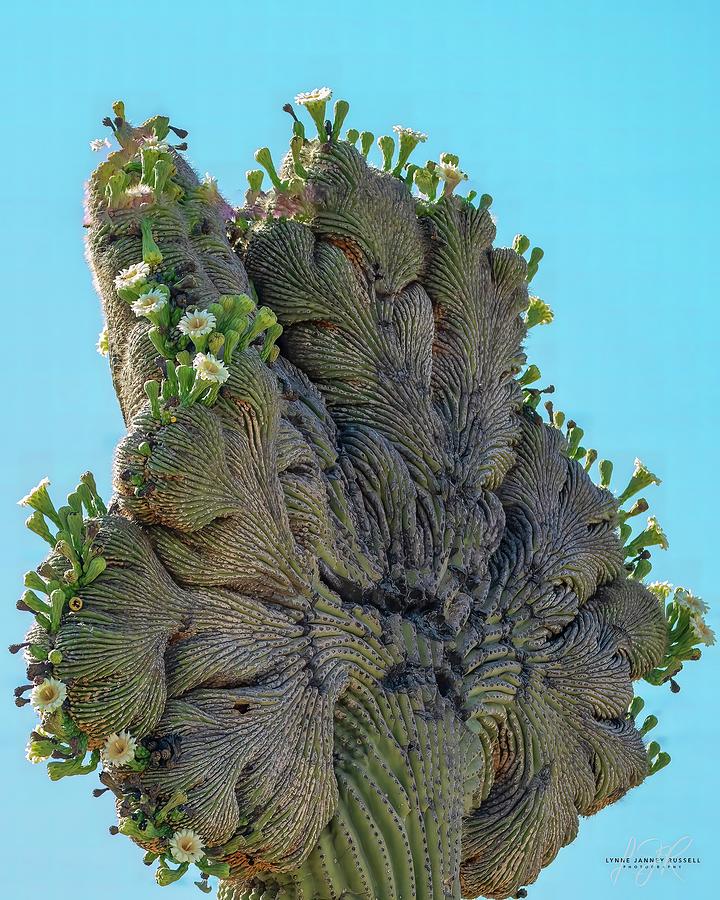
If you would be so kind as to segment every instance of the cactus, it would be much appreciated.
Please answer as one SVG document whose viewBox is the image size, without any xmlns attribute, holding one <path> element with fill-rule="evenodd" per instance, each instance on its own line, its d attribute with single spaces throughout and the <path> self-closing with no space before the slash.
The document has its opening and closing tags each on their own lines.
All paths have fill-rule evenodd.
<svg viewBox="0 0 720 900">
<path fill-rule="evenodd" d="M 495 248 L 489 194 L 458 196 L 465 175 L 454 153 L 420 166 L 408 161 L 426 135 L 396 125 L 397 140 L 380 136 L 378 165 L 368 163 L 374 133 L 352 129 L 339 137 L 349 106 L 340 100 L 326 121 L 329 88 L 296 97 L 313 122 L 307 130 L 294 110 L 290 148 L 277 168 L 265 146 L 255 156 L 270 178 L 249 170 L 245 206 L 230 208 L 211 177 L 199 181 L 170 135 L 187 136 L 161 115 L 133 128 L 120 101 L 106 122 L 119 144 L 89 179 L 86 246 L 108 325 L 100 340 L 128 429 L 115 454 L 112 501 L 106 508 L 89 473 L 58 510 L 44 481 L 21 502 L 32 510 L 27 524 L 52 546 L 47 560 L 26 576 L 22 607 L 35 617 L 23 648 L 31 682 L 16 692 L 18 706 L 31 701 L 41 716 L 27 749 L 31 761 L 48 760 L 51 779 L 100 770 L 101 790 L 115 795 L 118 823 L 110 829 L 138 843 L 162 886 L 193 872 L 203 893 L 217 875 L 222 900 L 286 898 L 440 898 L 517 896 L 577 833 L 578 820 L 614 802 L 670 760 L 657 744 L 642 741 L 658 720 L 634 721 L 645 703 L 633 695 L 633 680 L 665 684 L 714 637 L 701 620 L 706 606 L 684 589 L 644 585 L 652 547 L 668 543 L 654 519 L 634 537 L 627 519 L 648 507 L 645 500 L 623 513 L 622 503 L 658 479 L 640 463 L 619 497 L 610 490 L 612 466 L 603 459 L 597 486 L 590 475 L 598 453 L 582 446 L 583 430 L 547 401 L 548 425 L 536 410 L 545 389 L 521 347 L 528 328 L 552 321 L 552 310 L 527 290 L 543 253 L 520 234 L 512 248 Z"/>
</svg>

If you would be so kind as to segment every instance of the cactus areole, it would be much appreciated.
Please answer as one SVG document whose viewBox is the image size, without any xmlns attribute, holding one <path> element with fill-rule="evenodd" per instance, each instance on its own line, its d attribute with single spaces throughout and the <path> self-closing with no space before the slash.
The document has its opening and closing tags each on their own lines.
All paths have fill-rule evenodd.
<svg viewBox="0 0 720 900">
<path fill-rule="evenodd" d="M 426 135 L 401 127 L 378 140 L 381 162 L 367 163 L 375 135 L 341 128 L 349 107 L 324 88 L 296 97 L 290 149 L 277 168 L 267 147 L 255 154 L 262 170 L 251 170 L 244 207 L 230 207 L 209 175 L 200 181 L 183 157 L 185 133 L 159 115 L 133 128 L 120 101 L 106 121 L 119 145 L 94 172 L 87 187 L 87 252 L 108 325 L 100 340 L 128 430 L 115 452 L 112 499 L 106 507 L 89 472 L 63 507 L 55 508 L 44 481 L 25 498 L 30 527 L 52 546 L 46 561 L 27 575 L 20 607 L 35 617 L 23 647 L 31 683 L 15 693 L 41 714 L 27 750 L 31 761 L 48 760 L 51 779 L 94 771 L 117 802 L 118 831 L 140 845 L 161 886 L 187 875 L 206 893 L 217 875 L 221 900 L 508 898 L 519 894 L 578 832 L 578 820 L 614 802 L 669 760 L 635 723 L 634 679 L 665 683 L 713 636 L 702 621 L 703 601 L 665 585 L 645 586 L 651 547 L 666 541 L 654 519 L 633 538 L 627 519 L 648 505 L 623 503 L 657 479 L 639 461 L 625 492 L 610 492 L 610 464 L 601 462 L 599 485 L 592 478 L 597 452 L 581 446 L 582 430 L 547 403 L 549 422 L 539 415 L 538 369 L 527 365 L 523 344 L 528 328 L 552 319 L 550 308 L 527 291 L 543 252 L 519 234 L 512 248 L 495 248 L 489 195 L 457 195 L 466 176 L 452 153 L 421 166 L 408 161 Z"/>
</svg>

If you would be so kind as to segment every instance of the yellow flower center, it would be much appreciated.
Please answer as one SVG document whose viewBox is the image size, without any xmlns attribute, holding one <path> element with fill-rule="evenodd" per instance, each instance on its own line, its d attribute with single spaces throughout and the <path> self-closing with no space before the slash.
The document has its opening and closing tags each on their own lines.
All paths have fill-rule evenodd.
<svg viewBox="0 0 720 900">
<path fill-rule="evenodd" d="M 57 690 L 53 685 L 49 684 L 41 687 L 41 688 L 38 692 L 38 700 L 43 703 L 49 703 L 58 698 L 59 695 Z"/>
</svg>

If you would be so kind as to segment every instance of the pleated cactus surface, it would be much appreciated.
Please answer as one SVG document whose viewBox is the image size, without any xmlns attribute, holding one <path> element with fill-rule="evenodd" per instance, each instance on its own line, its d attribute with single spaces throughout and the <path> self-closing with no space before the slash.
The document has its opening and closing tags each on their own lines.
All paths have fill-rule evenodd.
<svg viewBox="0 0 720 900">
<path fill-rule="evenodd" d="M 118 831 L 141 845 L 162 886 L 188 874 L 205 893 L 218 875 L 222 900 L 516 897 L 578 832 L 578 820 L 617 800 L 669 760 L 656 744 L 646 747 L 632 682 L 668 683 L 713 635 L 701 620 L 706 606 L 686 590 L 644 583 L 651 567 L 649 548 L 666 542 L 655 520 L 634 536 L 628 519 L 648 506 L 628 500 L 658 479 L 639 462 L 626 490 L 614 495 L 606 461 L 593 481 L 596 452 L 581 446 L 582 430 L 547 403 L 548 421 L 537 414 L 542 392 L 522 346 L 529 328 L 553 318 L 549 308 L 527 290 L 543 253 L 520 234 L 511 248 L 496 248 L 490 196 L 457 195 L 465 176 L 452 153 L 419 167 L 408 160 L 426 136 L 402 127 L 379 139 L 380 165 L 367 162 L 374 135 L 342 128 L 348 104 L 338 101 L 328 121 L 328 89 L 297 96 L 309 117 L 293 116 L 291 148 L 276 168 L 266 147 L 255 156 L 270 178 L 254 170 L 243 209 L 229 207 L 211 177 L 200 181 L 183 157 L 185 133 L 160 116 L 132 128 L 119 102 L 109 123 L 119 144 L 89 179 L 87 199 L 87 252 L 108 323 L 101 340 L 128 430 L 114 454 L 113 497 L 106 508 L 90 474 L 58 509 L 43 482 L 25 498 L 31 525 L 51 546 L 50 556 L 27 579 L 21 606 L 36 617 L 24 646 L 30 683 L 22 688 L 41 715 L 27 754 L 48 763 L 52 779 L 94 770 L 117 803 Z"/>
</svg>

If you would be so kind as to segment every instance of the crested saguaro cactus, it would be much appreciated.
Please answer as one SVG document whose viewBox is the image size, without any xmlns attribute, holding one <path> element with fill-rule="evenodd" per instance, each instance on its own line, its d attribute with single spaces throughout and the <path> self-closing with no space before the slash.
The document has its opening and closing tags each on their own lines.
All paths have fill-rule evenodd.
<svg viewBox="0 0 720 900">
<path fill-rule="evenodd" d="M 578 820 L 619 799 L 670 759 L 635 723 L 642 701 L 633 697 L 633 681 L 667 682 L 714 637 L 702 620 L 705 604 L 683 589 L 642 584 L 650 569 L 648 547 L 666 542 L 655 520 L 634 537 L 627 518 L 648 508 L 643 499 L 624 512 L 623 503 L 657 479 L 639 462 L 626 491 L 611 493 L 609 463 L 601 462 L 599 486 L 590 477 L 597 454 L 581 446 L 582 430 L 547 403 L 549 425 L 535 412 L 543 393 L 521 347 L 528 328 L 553 318 L 549 308 L 527 290 L 543 253 L 520 234 L 512 248 L 495 248 L 490 196 L 455 195 L 465 176 L 451 153 L 421 167 L 408 162 L 424 135 L 400 127 L 378 141 L 383 163 L 367 164 L 373 134 L 341 130 L 349 106 L 340 100 L 326 122 L 327 88 L 298 96 L 318 134 L 310 138 L 294 110 L 291 149 L 277 169 L 266 147 L 255 155 L 272 182 L 263 192 L 263 172 L 251 170 L 245 207 L 232 210 L 208 176 L 200 182 L 168 135 L 187 136 L 161 116 L 132 128 L 120 102 L 109 124 L 120 146 L 91 176 L 87 198 L 88 256 L 108 321 L 101 341 L 128 429 L 114 457 L 114 496 L 106 509 L 89 474 L 58 510 L 43 482 L 22 501 L 33 510 L 27 524 L 52 546 L 49 558 L 27 577 L 21 607 L 36 616 L 24 647 L 31 682 L 16 691 L 18 705 L 31 701 L 41 714 L 27 752 L 32 761 L 48 759 L 52 779 L 95 770 L 117 800 L 118 830 L 143 847 L 161 885 L 172 883 L 194 865 L 201 891 L 218 875 L 222 900 L 508 897 L 519 894 L 577 833 Z"/>
</svg>

